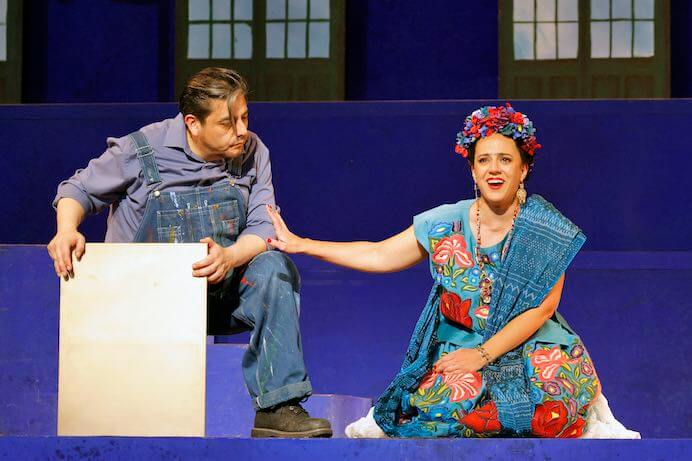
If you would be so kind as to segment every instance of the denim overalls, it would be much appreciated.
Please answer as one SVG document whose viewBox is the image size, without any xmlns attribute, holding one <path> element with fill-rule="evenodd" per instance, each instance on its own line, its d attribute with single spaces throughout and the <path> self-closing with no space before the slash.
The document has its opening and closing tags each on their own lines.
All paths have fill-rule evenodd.
<svg viewBox="0 0 692 461">
<path fill-rule="evenodd" d="M 245 266 L 231 271 L 223 282 L 209 286 L 208 305 L 208 331 L 221 325 L 225 334 L 251 330 L 250 344 L 243 358 L 242 365 L 245 382 L 256 409 L 270 407 L 289 400 L 307 397 L 312 390 L 304 364 L 299 327 L 299 297 L 300 281 L 297 269 L 287 255 L 274 251 L 268 251 L 258 255 Z M 230 177 L 209 186 L 173 191 L 158 191 L 161 182 L 154 150 L 140 131 L 130 134 L 137 148 L 137 155 L 149 193 L 142 221 L 134 238 L 135 242 L 194 243 L 208 236 L 225 248 L 234 243 L 246 224 L 246 206 L 240 192 L 234 185 L 234 178 L 242 176 L 242 162 L 234 161 L 229 165 Z"/>
</svg>

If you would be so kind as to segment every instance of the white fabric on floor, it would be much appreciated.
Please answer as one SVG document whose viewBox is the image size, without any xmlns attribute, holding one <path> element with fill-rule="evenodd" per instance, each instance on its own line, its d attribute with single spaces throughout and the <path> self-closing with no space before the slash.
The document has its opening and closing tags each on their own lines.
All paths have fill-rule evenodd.
<svg viewBox="0 0 692 461">
<path fill-rule="evenodd" d="M 581 438 L 622 439 L 640 439 L 641 437 L 639 433 L 626 428 L 618 421 L 614 417 L 609 407 L 607 399 L 601 394 L 594 401 L 588 411 L 585 429 Z M 375 408 L 371 408 L 366 416 L 348 425 L 345 432 L 348 438 L 386 438 L 386 435 L 375 422 L 373 414 Z"/>
</svg>

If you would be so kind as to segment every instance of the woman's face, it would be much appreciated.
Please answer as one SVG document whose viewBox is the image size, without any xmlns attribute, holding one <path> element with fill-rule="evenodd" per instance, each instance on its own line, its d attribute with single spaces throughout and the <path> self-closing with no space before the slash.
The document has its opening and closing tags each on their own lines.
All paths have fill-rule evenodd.
<svg viewBox="0 0 692 461">
<path fill-rule="evenodd" d="M 514 141 L 508 137 L 497 133 L 490 136 L 476 141 L 474 161 L 471 169 L 473 177 L 480 191 L 481 196 L 490 204 L 507 205 L 511 204 L 515 197 L 520 184 L 525 178 L 528 172 L 528 166 L 522 162 L 521 155 Z"/>
</svg>

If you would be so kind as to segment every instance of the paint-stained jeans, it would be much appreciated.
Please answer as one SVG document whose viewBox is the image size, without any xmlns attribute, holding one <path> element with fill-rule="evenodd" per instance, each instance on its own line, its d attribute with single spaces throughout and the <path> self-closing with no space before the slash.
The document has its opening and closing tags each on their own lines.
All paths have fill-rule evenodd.
<svg viewBox="0 0 692 461">
<path fill-rule="evenodd" d="M 237 271 L 234 276 L 218 286 L 210 286 L 209 305 L 209 316 L 210 326 L 226 326 L 230 332 L 251 331 L 249 346 L 243 358 L 242 366 L 245 382 L 256 409 L 270 407 L 288 400 L 309 396 L 312 390 L 304 364 L 299 326 L 299 302 L 300 278 L 295 265 L 285 254 L 275 251 L 269 251 L 260 254 L 251 261 L 244 270 Z"/>
</svg>

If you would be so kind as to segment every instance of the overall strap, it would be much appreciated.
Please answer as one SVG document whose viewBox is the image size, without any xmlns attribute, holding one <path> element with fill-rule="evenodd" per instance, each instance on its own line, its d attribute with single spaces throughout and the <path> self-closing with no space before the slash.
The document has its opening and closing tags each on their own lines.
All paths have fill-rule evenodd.
<svg viewBox="0 0 692 461">
<path fill-rule="evenodd" d="M 140 163 L 141 169 L 143 173 L 146 184 L 150 186 L 161 183 L 161 181 L 158 168 L 156 164 L 153 147 L 149 143 L 145 135 L 140 130 L 129 134 L 129 136 L 135 144 L 137 157 Z"/>
</svg>

